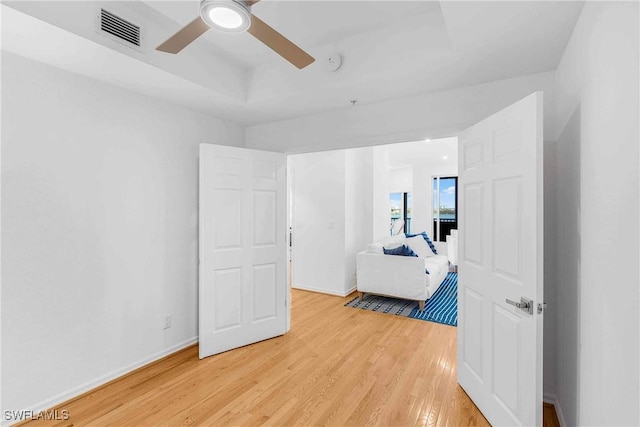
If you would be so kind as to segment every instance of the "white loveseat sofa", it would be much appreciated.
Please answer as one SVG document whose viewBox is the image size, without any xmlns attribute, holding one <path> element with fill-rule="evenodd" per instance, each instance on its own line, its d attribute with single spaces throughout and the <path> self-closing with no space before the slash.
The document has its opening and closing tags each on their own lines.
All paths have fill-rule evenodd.
<svg viewBox="0 0 640 427">
<path fill-rule="evenodd" d="M 424 307 L 424 302 L 433 295 L 444 280 L 449 268 L 447 254 L 447 245 L 443 242 L 433 242 L 439 254 L 435 255 L 430 251 L 428 256 L 408 256 L 388 255 L 384 254 L 383 248 L 390 249 L 404 244 L 411 247 L 405 235 L 391 236 L 368 245 L 367 250 L 357 254 L 357 289 L 360 299 L 367 293 L 419 301 L 421 311 Z"/>
</svg>

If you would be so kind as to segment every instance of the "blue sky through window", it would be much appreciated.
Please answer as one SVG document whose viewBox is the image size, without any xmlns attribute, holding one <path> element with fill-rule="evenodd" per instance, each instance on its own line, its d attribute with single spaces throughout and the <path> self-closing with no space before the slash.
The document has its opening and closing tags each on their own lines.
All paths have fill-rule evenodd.
<svg viewBox="0 0 640 427">
<path fill-rule="evenodd" d="M 403 209 L 403 193 L 390 193 L 390 200 L 391 208 L 392 212 L 397 211 L 401 213 Z M 412 204 L 412 197 L 411 193 L 407 193 L 407 216 L 411 218 Z"/>
<path fill-rule="evenodd" d="M 402 193 L 391 193 L 390 196 L 391 208 L 394 209 L 402 209 L 403 204 L 402 197 Z"/>
<path fill-rule="evenodd" d="M 455 179 L 440 179 L 440 206 L 448 208 L 455 208 Z"/>
<path fill-rule="evenodd" d="M 438 201 L 438 179 L 434 177 L 433 184 L 433 214 L 435 219 L 439 213 L 440 220 L 454 220 L 456 217 L 456 178 L 440 178 L 439 181 L 440 188 Z"/>
</svg>

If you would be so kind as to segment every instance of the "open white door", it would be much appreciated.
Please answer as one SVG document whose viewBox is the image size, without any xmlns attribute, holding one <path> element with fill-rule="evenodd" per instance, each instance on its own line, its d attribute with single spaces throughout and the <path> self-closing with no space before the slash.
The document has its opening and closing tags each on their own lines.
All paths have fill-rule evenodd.
<svg viewBox="0 0 640 427">
<path fill-rule="evenodd" d="M 200 212 L 199 235 L 200 250 L 199 293 L 199 354 L 201 358 L 284 334 L 288 329 L 288 306 L 286 228 L 286 158 L 284 154 L 208 144 L 200 144 Z"/>
<path fill-rule="evenodd" d="M 543 300 L 543 162 L 542 93 L 535 93 L 466 130 L 459 138 L 459 170 L 460 200 L 459 255 L 458 382 L 493 426 L 510 425 L 542 426 L 542 370 L 543 318 L 537 307 Z M 519 308 L 511 304 L 525 305 L 526 298 L 529 308 Z"/>
</svg>

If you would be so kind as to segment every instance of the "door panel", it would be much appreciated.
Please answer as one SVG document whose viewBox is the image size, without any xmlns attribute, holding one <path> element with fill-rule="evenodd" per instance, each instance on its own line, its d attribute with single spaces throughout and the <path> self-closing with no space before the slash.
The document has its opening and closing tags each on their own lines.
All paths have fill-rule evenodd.
<svg viewBox="0 0 640 427">
<path fill-rule="evenodd" d="M 493 240 L 494 248 L 493 267 L 495 272 L 500 273 L 518 279 L 520 275 L 520 264 L 521 258 L 520 253 L 522 232 L 521 191 L 521 178 L 508 178 L 494 181 L 493 192 L 494 197 L 493 216 L 494 220 L 493 229 Z"/>
<path fill-rule="evenodd" d="M 492 425 L 542 425 L 542 314 L 537 313 L 536 304 L 543 302 L 542 146 L 542 93 L 536 93 L 491 116 L 462 133 L 459 139 L 459 178 L 463 196 L 459 202 L 460 215 L 459 246 L 460 255 L 459 278 L 458 381 Z M 509 304 L 507 298 L 519 303 L 522 296 L 532 300 L 533 315 Z"/>
<path fill-rule="evenodd" d="M 220 205 L 225 207 L 216 213 L 217 219 L 213 224 L 213 242 L 215 250 L 221 250 L 240 249 L 242 245 L 242 214 L 243 210 L 242 193 L 241 189 L 217 189 L 212 191 L 212 196 Z"/>
<path fill-rule="evenodd" d="M 252 322 L 262 321 L 275 318 L 277 315 L 276 297 L 277 293 L 277 266 L 274 262 L 269 264 L 257 265 L 253 265 L 253 311 Z"/>
<path fill-rule="evenodd" d="M 217 269 L 214 273 L 214 281 L 212 286 L 213 292 L 210 293 L 212 297 L 209 305 L 204 307 L 205 310 L 212 311 L 215 315 L 213 329 L 214 332 L 226 330 L 241 326 L 241 304 L 242 270 L 239 268 L 230 268 L 228 269 Z"/>
<path fill-rule="evenodd" d="M 276 191 L 271 191 L 259 190 L 253 192 L 253 243 L 254 247 L 275 247 L 276 243 L 276 231 L 277 227 L 276 220 Z"/>
<path fill-rule="evenodd" d="M 482 296 L 470 289 L 465 289 L 465 294 L 463 310 L 466 316 L 464 325 L 462 325 L 464 331 L 462 335 L 464 339 L 464 345 L 461 353 L 463 354 L 463 364 L 475 375 L 477 380 L 481 382 L 483 377 L 482 326 L 482 312 L 483 300 Z"/>
<path fill-rule="evenodd" d="M 463 259 L 468 263 L 480 266 L 483 261 L 484 248 L 483 241 L 483 215 L 484 217 L 483 203 L 484 199 L 483 194 L 483 183 L 471 183 L 464 186 L 464 197 L 465 201 L 464 208 L 469 212 L 463 216 L 465 222 L 462 228 L 467 231 L 461 236 L 465 241 L 465 250 L 463 254 Z"/>
<path fill-rule="evenodd" d="M 492 369 L 493 375 L 493 392 L 497 400 L 503 404 L 512 414 L 518 414 L 518 393 L 513 391 L 518 389 L 518 361 L 520 358 L 518 354 L 519 345 L 512 345 L 519 342 L 519 327 L 520 319 L 516 316 L 500 305 L 494 304 L 494 321 L 493 326 L 494 348 L 495 354 L 493 360 L 493 365 Z M 507 351 L 495 351 L 505 349 Z"/>
<path fill-rule="evenodd" d="M 288 297 L 286 251 L 286 160 L 284 154 L 205 144 L 200 145 L 200 265 L 199 342 L 200 358 L 283 334 L 288 329 Z"/>
</svg>

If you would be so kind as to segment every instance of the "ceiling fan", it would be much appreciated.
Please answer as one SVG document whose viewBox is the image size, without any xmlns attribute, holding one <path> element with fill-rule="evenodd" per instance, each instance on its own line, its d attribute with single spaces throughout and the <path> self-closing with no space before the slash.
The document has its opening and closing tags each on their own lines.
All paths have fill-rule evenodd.
<svg viewBox="0 0 640 427">
<path fill-rule="evenodd" d="M 316 60 L 270 26 L 251 13 L 251 6 L 261 0 L 201 0 L 200 15 L 156 48 L 156 50 L 168 53 L 176 54 L 212 27 L 223 32 L 235 33 L 248 32 L 295 66 L 302 69 Z"/>
</svg>

